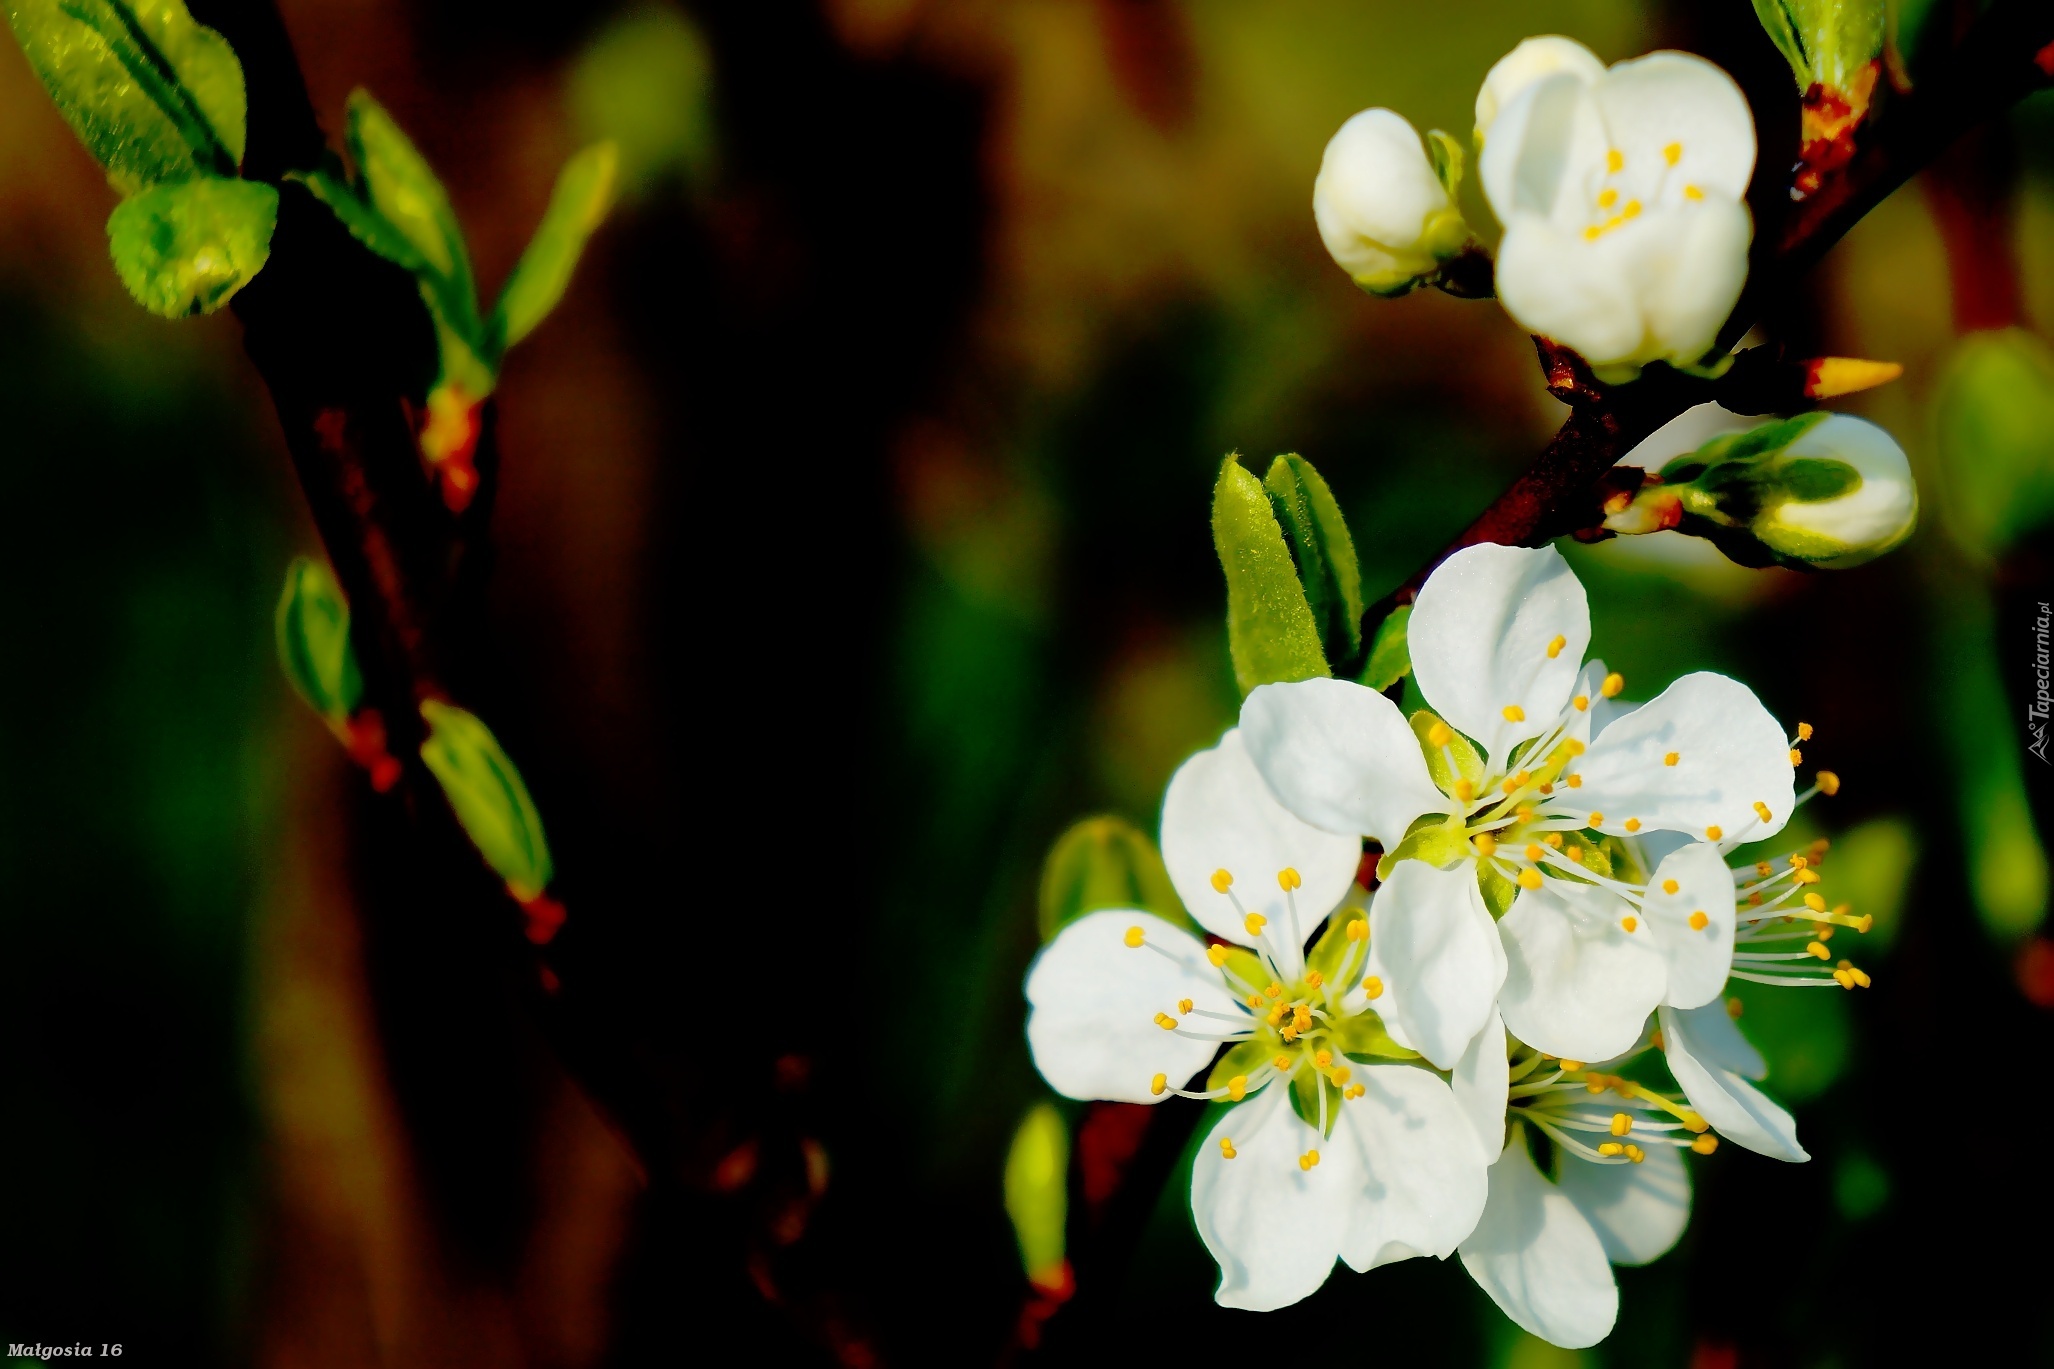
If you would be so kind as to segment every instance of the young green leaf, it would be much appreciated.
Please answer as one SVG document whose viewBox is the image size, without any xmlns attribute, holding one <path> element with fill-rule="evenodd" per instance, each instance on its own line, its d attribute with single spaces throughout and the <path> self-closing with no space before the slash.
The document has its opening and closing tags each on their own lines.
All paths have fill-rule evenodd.
<svg viewBox="0 0 2054 1369">
<path fill-rule="evenodd" d="M 1090 912 L 1113 908 L 1146 910 L 1178 925 L 1191 926 L 1152 840 L 1124 819 L 1109 815 L 1082 819 L 1062 834 L 1050 850 L 1043 867 L 1039 893 L 1039 926 L 1044 940 L 1052 939 L 1064 926 Z"/>
<path fill-rule="evenodd" d="M 499 353 L 523 340 L 561 300 L 586 243 L 610 209 L 617 177 L 618 153 L 615 143 L 602 142 L 582 150 L 567 162 L 560 174 L 545 216 L 502 290 L 492 318 L 491 336 Z"/>
<path fill-rule="evenodd" d="M 426 259 L 410 239 L 335 172 L 322 168 L 307 173 L 289 172 L 287 179 L 299 182 L 320 202 L 327 207 L 358 242 L 380 257 L 417 276 L 426 270 Z"/>
<path fill-rule="evenodd" d="M 1407 631 L 1412 605 L 1396 607 L 1378 626 L 1360 682 L 1380 692 L 1398 683 L 1411 671 Z"/>
<path fill-rule="evenodd" d="M 246 102 L 243 73 L 233 50 L 220 34 L 194 21 L 181 0 L 7 0 L 8 19 L 29 61 L 68 123 L 125 194 L 195 175 L 235 176 L 244 149 Z"/>
<path fill-rule="evenodd" d="M 301 556 L 290 564 L 275 615 L 276 642 L 282 670 L 297 694 L 333 725 L 343 723 L 359 704 L 364 684 L 350 642 L 350 610 L 344 595 L 325 563 Z"/>
<path fill-rule="evenodd" d="M 451 327 L 473 341 L 481 336 L 475 283 L 463 234 L 441 181 L 405 133 L 366 90 L 358 89 L 350 96 L 347 109 L 347 139 L 358 170 L 362 192 L 371 206 L 418 251 L 420 265 L 414 268 L 434 292 L 436 305 L 447 317 Z"/>
<path fill-rule="evenodd" d="M 1323 677 L 1330 674 L 1315 619 L 1264 485 L 1231 456 L 1224 464 L 1215 489 L 1212 520 L 1215 544 L 1227 581 L 1229 642 L 1237 683 L 1244 694 L 1265 683 Z"/>
<path fill-rule="evenodd" d="M 540 816 L 517 769 L 486 725 L 467 710 L 431 699 L 421 705 L 421 714 L 430 732 L 419 753 L 440 784 L 456 816 L 489 866 L 505 880 L 515 897 L 525 902 L 542 894 L 554 871 Z"/>
<path fill-rule="evenodd" d="M 1287 534 L 1306 599 L 1323 642 L 1327 660 L 1337 664 L 1351 662 L 1360 654 L 1363 603 L 1359 567 L 1345 519 L 1326 482 L 1309 462 L 1294 454 L 1276 457 L 1264 480 L 1280 527 Z"/>
<path fill-rule="evenodd" d="M 210 176 L 156 185 L 122 201 L 108 218 L 107 229 L 113 266 L 133 297 L 152 313 L 171 319 L 218 309 L 260 271 L 266 263 L 277 218 L 278 191 L 269 184 Z"/>
</svg>

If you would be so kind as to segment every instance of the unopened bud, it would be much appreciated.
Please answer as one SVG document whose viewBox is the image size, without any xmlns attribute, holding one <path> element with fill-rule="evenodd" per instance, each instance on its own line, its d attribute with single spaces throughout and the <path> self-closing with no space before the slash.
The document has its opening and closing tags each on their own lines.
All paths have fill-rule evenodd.
<svg viewBox="0 0 2054 1369">
<path fill-rule="evenodd" d="M 466 710 L 431 699 L 421 704 L 421 715 L 429 731 L 419 750 L 423 760 L 440 784 L 458 820 L 487 863 L 524 904 L 537 898 L 548 886 L 554 870 L 540 816 L 516 767 L 486 725 Z"/>
<path fill-rule="evenodd" d="M 1004 1202 L 1016 1235 L 1028 1280 L 1043 1286 L 1059 1284 L 1066 1255 L 1067 1179 L 1070 1138 L 1062 1116 L 1053 1105 L 1044 1101 L 1029 1109 L 1015 1132 L 1004 1167 Z"/>
<path fill-rule="evenodd" d="M 1453 198 L 1463 172 L 1461 144 L 1437 131 L 1429 135 L 1432 151 L 1408 121 L 1389 109 L 1365 109 L 1348 120 L 1328 143 L 1314 189 L 1313 203 L 1318 230 L 1331 256 L 1364 290 L 1381 295 L 1399 295 L 1417 287 L 1471 243 L 1471 233 Z"/>
<path fill-rule="evenodd" d="M 333 727 L 340 730 L 361 699 L 363 683 L 350 641 L 350 607 L 326 564 L 301 556 L 290 564 L 275 615 L 276 642 L 282 670 L 297 693 Z"/>
</svg>

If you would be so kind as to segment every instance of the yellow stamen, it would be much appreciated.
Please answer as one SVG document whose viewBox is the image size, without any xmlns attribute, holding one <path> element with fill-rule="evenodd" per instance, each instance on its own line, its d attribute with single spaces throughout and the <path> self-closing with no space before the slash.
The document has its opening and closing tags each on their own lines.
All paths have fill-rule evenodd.
<svg viewBox="0 0 2054 1369">
<path fill-rule="evenodd" d="M 1637 833 L 1640 829 L 1642 825 L 1639 819 L 1635 818 L 1628 818 L 1624 824 L 1625 830 L 1629 833 Z"/>
<path fill-rule="evenodd" d="M 1216 968 L 1223 967 L 1228 957 L 1229 949 L 1225 944 L 1215 944 L 1207 949 L 1207 957 L 1210 964 Z"/>
<path fill-rule="evenodd" d="M 1282 1022 L 1287 1010 L 1283 1004 L 1277 1004 L 1268 1012 L 1266 1020 L 1273 1027 L 1278 1025 Z"/>
<path fill-rule="evenodd" d="M 1590 225 L 1585 228 L 1583 235 L 1587 241 L 1596 241 L 1602 236 L 1603 230 L 1599 225 Z"/>
<path fill-rule="evenodd" d="M 1816 927 L 1816 939 L 1822 942 L 1830 941 L 1835 932 L 1836 928 L 1830 924 Z"/>
<path fill-rule="evenodd" d="M 1583 863 L 1584 857 L 1582 848 L 1578 847 L 1568 847 L 1566 854 L 1571 861 L 1579 864 Z"/>
<path fill-rule="evenodd" d="M 1229 871 L 1222 868 L 1214 871 L 1211 877 L 1210 881 L 1216 892 L 1224 894 L 1231 886 L 1233 882 L 1233 877 Z"/>
<path fill-rule="evenodd" d="M 1301 1030 L 1294 1024 L 1286 1024 L 1279 1028 L 1280 1035 L 1286 1043 L 1295 1041 Z"/>
<path fill-rule="evenodd" d="M 1709 1155 L 1717 1149 L 1719 1142 L 1719 1138 L 1709 1133 L 1698 1135 L 1692 1142 L 1689 1148 L 1695 1153 L 1701 1155 Z"/>
<path fill-rule="evenodd" d="M 1709 923 L 1708 915 L 1703 910 L 1698 910 L 1691 913 L 1688 923 L 1692 930 L 1703 930 Z"/>
<path fill-rule="evenodd" d="M 1703 190 L 1695 184 L 1686 184 L 1683 188 L 1682 193 L 1685 198 L 1692 201 L 1701 201 L 1705 198 Z"/>
<path fill-rule="evenodd" d="M 1642 211 L 1641 202 L 1636 199 L 1627 202 L 1622 208 L 1621 217 L 1626 220 L 1631 220 L 1639 216 Z"/>
<path fill-rule="evenodd" d="M 1668 165 L 1674 167 L 1680 160 L 1683 150 L 1680 142 L 1671 142 L 1664 147 L 1663 154 Z"/>
<path fill-rule="evenodd" d="M 1616 1112 L 1612 1117 L 1610 1123 L 1610 1131 L 1613 1136 L 1625 1136 L 1632 1130 L 1633 1118 L 1625 1112 Z"/>
<path fill-rule="evenodd" d="M 1598 1154 L 1609 1157 L 1616 1157 L 1623 1154 L 1625 1147 L 1620 1142 L 1603 1142 L 1598 1147 Z"/>
<path fill-rule="evenodd" d="M 1308 987 L 1316 989 L 1321 987 L 1324 982 L 1323 975 L 1318 970 L 1310 970 L 1305 977 L 1305 982 Z"/>
<path fill-rule="evenodd" d="M 1773 871 L 1773 867 L 1769 862 L 1763 861 L 1756 864 L 1755 868 L 1757 875 L 1765 877 L 1771 875 Z"/>
<path fill-rule="evenodd" d="M 1177 1025 L 1176 1020 L 1167 1014 L 1159 1012 L 1152 1018 L 1156 1025 L 1165 1030 L 1174 1030 Z"/>
<path fill-rule="evenodd" d="M 1607 698 L 1613 698 L 1623 691 L 1625 683 L 1623 677 L 1620 673 L 1614 672 L 1608 674 L 1602 682 L 1600 693 Z"/>
<path fill-rule="evenodd" d="M 1473 845 L 1479 857 L 1488 858 L 1494 854 L 1497 846 L 1496 837 L 1492 834 L 1487 832 L 1478 834 L 1473 840 Z"/>
<path fill-rule="evenodd" d="M 1524 853 L 1526 860 L 1537 862 L 1543 859 L 1545 853 L 1543 848 L 1538 843 L 1529 843 L 1525 849 Z"/>
<path fill-rule="evenodd" d="M 1600 828 L 1603 824 L 1604 820 L 1604 816 L 1602 812 L 1593 811 L 1590 815 L 1589 820 L 1587 825 L 1592 828 Z"/>
<path fill-rule="evenodd" d="M 1144 943 L 1144 930 L 1140 925 L 1130 927 L 1125 933 L 1123 939 L 1125 945 L 1130 948 L 1140 948 Z"/>
<path fill-rule="evenodd" d="M 1822 770 L 1815 775 L 1815 782 L 1820 792 L 1829 797 L 1837 794 L 1841 785 L 1840 777 L 1834 772 Z"/>
<path fill-rule="evenodd" d="M 1607 158 L 1607 167 L 1609 173 L 1616 173 L 1623 169 L 1624 163 L 1623 151 L 1615 148 L 1608 151 Z"/>
<path fill-rule="evenodd" d="M 1815 892 L 1804 894 L 1803 901 L 1806 907 L 1815 912 L 1823 912 L 1827 909 L 1823 897 Z"/>
<path fill-rule="evenodd" d="M 1743 1014 L 1744 1002 L 1739 997 L 1733 996 L 1726 1000 L 1726 1009 L 1730 1018 L 1738 1020 Z"/>
<path fill-rule="evenodd" d="M 1319 1151 L 1313 1149 L 1306 1152 L 1299 1160 L 1301 1170 L 1308 1171 L 1317 1165 L 1320 1161 Z"/>
<path fill-rule="evenodd" d="M 1800 750 L 1794 748 L 1789 751 L 1789 758 L 1790 764 L 1794 767 L 1800 766 L 1803 762 L 1803 756 Z"/>
<path fill-rule="evenodd" d="M 1302 886 L 1302 878 L 1296 868 L 1286 867 L 1278 872 L 1277 878 L 1280 889 L 1286 892 L 1294 891 Z"/>
<path fill-rule="evenodd" d="M 1546 846 L 1559 850 L 1564 846 L 1564 836 L 1559 832 L 1549 832 L 1544 838 Z"/>
<path fill-rule="evenodd" d="M 1366 939 L 1368 932 L 1368 925 L 1366 919 L 1358 918 L 1352 920 L 1347 924 L 1346 933 L 1348 939 L 1352 941 L 1358 941 Z"/>
<path fill-rule="evenodd" d="M 1468 803 L 1474 798 L 1475 790 L 1473 782 L 1465 778 L 1457 780 L 1453 787 L 1454 796 L 1459 802 Z"/>
<path fill-rule="evenodd" d="M 1501 712 L 1505 721 L 1515 723 L 1523 721 L 1525 716 L 1522 708 L 1516 704 L 1505 705 Z"/>
<path fill-rule="evenodd" d="M 1715 842 L 1723 839 L 1723 829 L 1717 825 L 1711 825 L 1706 830 L 1706 839 Z"/>
<path fill-rule="evenodd" d="M 1535 811 L 1531 805 L 1523 804 L 1514 809 L 1515 818 L 1522 823 L 1532 820 Z"/>
<path fill-rule="evenodd" d="M 1571 774 L 1566 777 L 1566 782 L 1570 788 L 1580 788 L 1583 782 L 1580 774 Z"/>
<path fill-rule="evenodd" d="M 1686 1110 L 1680 1115 L 1679 1119 L 1686 1129 L 1694 1133 L 1703 1133 L 1708 1129 L 1709 1123 L 1702 1115 L 1693 1110 Z"/>
<path fill-rule="evenodd" d="M 1629 915 L 1622 918 L 1621 923 L 1623 930 L 1630 934 L 1637 930 L 1638 922 L 1635 917 Z"/>
<path fill-rule="evenodd" d="M 1444 722 L 1437 720 L 1430 727 L 1427 739 L 1429 744 L 1436 748 L 1444 747 L 1449 744 L 1453 737 L 1453 731 Z"/>
<path fill-rule="evenodd" d="M 1680 883 L 1674 878 L 1663 880 L 1662 889 L 1665 894 L 1674 895 L 1680 890 Z"/>
<path fill-rule="evenodd" d="M 1674 751 L 1665 754 L 1664 761 L 1665 766 L 1672 767 L 1676 766 L 1680 761 L 1680 753 Z"/>
<path fill-rule="evenodd" d="M 1178 1007 L 1179 1014 L 1188 1015 L 1193 1009 L 1194 1003 L 1192 999 L 1188 998 L 1179 1000 Z"/>
<path fill-rule="evenodd" d="M 1636 1164 L 1642 1163 L 1647 1153 L 1636 1145 L 1628 1143 L 1625 1147 L 1625 1152 L 1628 1159 Z"/>
<path fill-rule="evenodd" d="M 1238 1153 L 1231 1139 L 1223 1137 L 1220 1142 L 1222 1157 L 1228 1160 L 1236 1158 Z"/>
<path fill-rule="evenodd" d="M 1380 978 L 1372 975 L 1367 977 L 1363 980 L 1362 987 L 1366 997 L 1371 1000 L 1379 999 L 1384 991 L 1384 985 Z"/>
<path fill-rule="evenodd" d="M 1572 706 L 1579 712 L 1587 710 L 1590 702 L 1589 697 L 1584 695 L 1577 695 L 1572 700 Z"/>
<path fill-rule="evenodd" d="M 1800 742 L 1810 740 L 1814 734 L 1814 727 L 1807 722 L 1800 721 L 1797 728 L 1797 735 Z"/>
<path fill-rule="evenodd" d="M 1558 634 L 1550 642 L 1546 650 L 1546 654 L 1549 659 L 1556 659 L 1566 645 L 1566 637 Z"/>
<path fill-rule="evenodd" d="M 1807 953 L 1823 961 L 1832 958 L 1829 950 L 1821 941 L 1813 940 L 1805 948 Z"/>
<path fill-rule="evenodd" d="M 1531 891 L 1541 889 L 1543 878 L 1538 870 L 1529 867 L 1519 874 L 1517 882 L 1521 887 Z"/>
<path fill-rule="evenodd" d="M 1614 188 L 1607 187 L 1597 196 L 1596 205 L 1602 209 L 1608 209 L 1618 200 L 1618 191 Z"/>
<path fill-rule="evenodd" d="M 1263 1004 L 1263 1000 L 1260 994 L 1250 994 L 1246 1000 L 1247 1004 L 1251 1009 L 1260 1010 Z"/>
<path fill-rule="evenodd" d="M 1330 1077 L 1337 1086 L 1346 1085 L 1352 1076 L 1352 1072 L 1350 1068 L 1343 1066 L 1333 1069 Z"/>
<path fill-rule="evenodd" d="M 1289 1055 L 1281 1053 L 1274 1057 L 1272 1064 L 1274 1068 L 1280 1071 L 1288 1071 L 1291 1063 Z"/>
<path fill-rule="evenodd" d="M 1281 998 L 1283 991 L 1283 986 L 1279 983 L 1272 981 L 1272 983 L 1266 988 L 1264 992 L 1270 999 L 1275 1000 Z"/>
<path fill-rule="evenodd" d="M 1772 821 L 1772 812 L 1764 802 L 1757 800 L 1752 805 L 1755 812 L 1761 821 L 1765 823 Z"/>
<path fill-rule="evenodd" d="M 1150 1091 L 1152 1095 L 1159 1096 L 1167 1090 L 1167 1076 L 1162 1073 L 1157 1073 L 1152 1078 L 1150 1085 Z"/>
<path fill-rule="evenodd" d="M 1793 873 L 1793 882 L 1800 886 L 1818 883 L 1822 877 L 1814 870 L 1800 868 Z"/>
<path fill-rule="evenodd" d="M 1811 862 L 1801 854 L 1796 854 L 1788 858 L 1789 867 L 1794 870 L 1805 870 Z"/>
<path fill-rule="evenodd" d="M 1247 1084 L 1247 1079 L 1245 1075 L 1236 1075 L 1229 1079 L 1227 1086 L 1230 1100 L 1236 1102 L 1242 1101 L 1245 1095 Z"/>
<path fill-rule="evenodd" d="M 1350 1100 L 1361 1097 L 1366 1094 L 1366 1086 L 1361 1084 L 1354 1084 L 1344 1090 L 1344 1098 Z"/>
<path fill-rule="evenodd" d="M 1265 915 L 1257 913 L 1248 913 L 1244 920 L 1244 927 L 1248 935 L 1252 937 L 1260 937 L 1267 922 Z"/>
<path fill-rule="evenodd" d="M 1333 1058 L 1330 1050 L 1322 1049 L 1315 1053 L 1314 1059 L 1317 1066 L 1321 1069 L 1327 1069 L 1332 1066 Z"/>
</svg>

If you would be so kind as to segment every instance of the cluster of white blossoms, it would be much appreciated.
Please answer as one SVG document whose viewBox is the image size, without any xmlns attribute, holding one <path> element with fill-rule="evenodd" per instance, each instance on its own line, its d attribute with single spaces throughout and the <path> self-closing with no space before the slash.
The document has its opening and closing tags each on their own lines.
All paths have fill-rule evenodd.
<svg viewBox="0 0 2054 1369">
<path fill-rule="evenodd" d="M 1624 681 L 1584 655 L 1591 632 L 1585 591 L 1556 551 L 1478 545 L 1451 556 L 1422 587 L 1407 628 L 1414 675 L 1429 707 L 1410 716 L 1369 687 L 1328 678 L 1259 687 L 1245 701 L 1239 726 L 1176 772 L 1162 806 L 1162 852 L 1174 886 L 1204 938 L 1142 911 L 1096 911 L 1062 930 L 1027 978 L 1029 1046 L 1045 1079 L 1067 1097 L 1148 1102 L 1179 1095 L 1230 1103 L 1195 1159 L 1191 1200 L 1198 1231 L 1221 1267 L 1220 1303 L 1257 1310 L 1284 1306 L 1317 1290 L 1338 1258 L 1357 1271 L 1417 1255 L 1453 1254 L 1515 1322 L 1560 1346 L 1589 1346 L 1609 1332 L 1618 1310 L 1611 1265 L 1649 1262 L 1671 1247 L 1687 1222 L 1690 1187 L 1681 1152 L 1710 1153 L 1719 1138 L 1785 1161 L 1804 1161 L 1791 1117 L 1753 1085 L 1766 1071 L 1721 999 L 1729 978 L 1852 988 L 1868 977 L 1827 947 L 1835 929 L 1867 924 L 1819 896 L 1816 850 L 1729 868 L 1732 849 L 1776 836 L 1809 794 L 1838 787 L 1830 772 L 1801 796 L 1793 781 L 1802 753 L 1746 687 L 1719 674 L 1691 673 L 1639 707 L 1619 703 Z M 1358 883 L 1366 838 L 1381 848 L 1374 879 Z"/>
<path fill-rule="evenodd" d="M 1628 379 L 1651 361 L 1692 368 L 1705 362 L 1744 285 L 1753 223 L 1743 199 L 1756 161 L 1756 136 L 1747 103 L 1736 84 L 1719 67 L 1687 53 L 1659 52 L 1607 68 L 1585 47 L 1565 37 L 1526 39 L 1489 71 L 1475 104 L 1478 171 L 1485 198 L 1504 230 L 1495 261 L 1495 293 L 1519 325 L 1579 352 L 1601 379 Z M 1385 295 L 1410 289 L 1473 245 L 1458 207 L 1459 147 L 1437 132 L 1431 154 L 1409 122 L 1389 109 L 1371 109 L 1353 117 L 1330 142 L 1314 189 L 1314 212 L 1329 253 L 1365 288 Z"/>
</svg>

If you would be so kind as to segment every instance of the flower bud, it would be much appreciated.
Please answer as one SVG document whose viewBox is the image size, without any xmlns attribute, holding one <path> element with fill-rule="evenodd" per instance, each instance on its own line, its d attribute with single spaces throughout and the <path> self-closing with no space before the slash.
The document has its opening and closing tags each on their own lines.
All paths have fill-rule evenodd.
<svg viewBox="0 0 2054 1369">
<path fill-rule="evenodd" d="M 536 900 L 550 884 L 553 866 L 541 820 L 518 769 L 485 724 L 465 709 L 430 699 L 420 706 L 429 734 L 420 747 L 421 758 L 438 781 L 454 813 L 487 864 L 506 882 L 514 897 L 526 904 Z"/>
<path fill-rule="evenodd" d="M 1461 174 L 1461 147 L 1446 135 L 1435 132 L 1432 156 L 1411 124 L 1392 110 L 1377 108 L 1360 112 L 1347 121 L 1328 143 L 1314 189 L 1314 214 L 1323 241 L 1333 258 L 1364 290 L 1381 295 L 1399 295 L 1417 286 L 1470 242 L 1469 228 L 1452 199 Z"/>
<path fill-rule="evenodd" d="M 1817 191 L 1824 174 L 1844 166 L 1854 156 L 1856 131 L 1868 115 L 1878 80 L 1889 19 L 1887 0 L 1834 0 L 1830 3 L 1807 3 L 1803 0 L 1754 0 L 1755 9 L 1767 33 L 1790 65 L 1802 99 L 1800 159 L 1793 185 L 1800 196 Z"/>
<path fill-rule="evenodd" d="M 1009 1150 L 1004 1169 L 1004 1202 L 1013 1224 L 1027 1277 L 1039 1288 L 1054 1290 L 1066 1282 L 1065 1231 L 1067 1216 L 1067 1180 L 1070 1140 L 1063 1118 L 1054 1106 L 1044 1101 L 1033 1106 L 1021 1120 Z"/>
<path fill-rule="evenodd" d="M 358 707 L 364 684 L 350 642 L 350 607 L 326 564 L 302 556 L 291 563 L 275 614 L 275 637 L 281 668 L 297 694 L 332 726 L 339 728 Z"/>
<path fill-rule="evenodd" d="M 1616 510 L 1609 507 L 1605 527 L 1618 532 L 1640 532 L 1669 527 L 1708 538 L 1742 564 L 1781 564 L 1840 569 L 1862 564 L 1900 545 L 1916 527 L 1918 493 L 1903 450 L 1884 429 L 1851 415 L 1814 413 L 1715 438 L 1664 466 L 1656 479 Z"/>
</svg>

